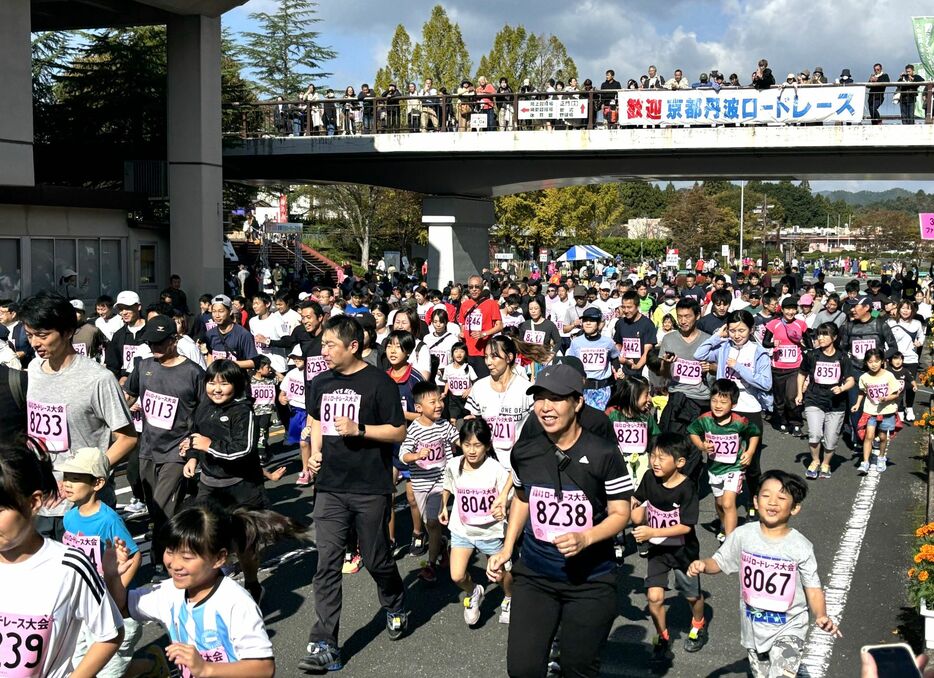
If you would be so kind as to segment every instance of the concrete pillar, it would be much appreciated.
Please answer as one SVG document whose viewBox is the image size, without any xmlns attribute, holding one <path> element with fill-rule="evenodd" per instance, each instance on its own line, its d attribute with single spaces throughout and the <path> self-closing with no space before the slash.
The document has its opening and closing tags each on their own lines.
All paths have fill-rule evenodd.
<svg viewBox="0 0 934 678">
<path fill-rule="evenodd" d="M 182 285 L 191 300 L 205 293 L 218 294 L 223 291 L 222 174 L 221 121 L 221 24 L 220 17 L 180 16 L 172 18 L 168 25 L 168 103 L 167 107 L 168 173 L 170 208 L 170 269 L 182 277 Z"/>
<path fill-rule="evenodd" d="M 489 229 L 496 222 L 492 200 L 452 197 L 426 197 L 423 201 L 423 212 L 422 221 L 428 228 L 428 257 L 429 283 L 433 288 L 442 289 L 451 281 L 465 282 L 469 275 L 480 272 L 482 268 L 489 266 Z"/>
<path fill-rule="evenodd" d="M 0 185 L 21 186 L 31 186 L 35 184 L 33 149 L 33 132 L 30 0 L 1 0 L 0 5 L 0 81 L 4 92 L 0 99 Z"/>
</svg>

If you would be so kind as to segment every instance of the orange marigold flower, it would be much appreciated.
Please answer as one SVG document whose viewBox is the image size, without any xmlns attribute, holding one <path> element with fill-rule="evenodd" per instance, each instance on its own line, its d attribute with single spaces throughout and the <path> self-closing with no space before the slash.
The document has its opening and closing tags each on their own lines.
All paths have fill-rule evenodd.
<svg viewBox="0 0 934 678">
<path fill-rule="evenodd" d="M 913 559 L 916 564 L 920 564 L 922 562 L 922 558 L 921 554 L 916 554 Z"/>
<path fill-rule="evenodd" d="M 908 574 L 908 578 L 912 578 L 915 574 L 916 572 L 916 568 L 910 568 L 908 571 L 907 576 Z"/>
<path fill-rule="evenodd" d="M 923 570 L 918 573 L 918 580 L 922 582 L 927 581 L 928 577 L 929 579 L 929 573 L 925 570 Z"/>
</svg>

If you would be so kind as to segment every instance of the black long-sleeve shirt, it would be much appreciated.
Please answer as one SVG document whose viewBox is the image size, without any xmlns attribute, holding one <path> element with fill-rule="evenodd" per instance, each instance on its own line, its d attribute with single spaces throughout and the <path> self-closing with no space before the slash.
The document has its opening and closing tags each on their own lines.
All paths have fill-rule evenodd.
<svg viewBox="0 0 934 678">
<path fill-rule="evenodd" d="M 195 413 L 192 431 L 211 439 L 209 451 L 198 451 L 195 455 L 201 465 L 201 482 L 211 487 L 226 487 L 242 480 L 249 482 L 262 482 L 262 473 L 258 453 L 254 446 L 254 416 L 251 403 L 245 399 L 234 400 L 218 405 L 206 398 L 199 403 Z"/>
</svg>

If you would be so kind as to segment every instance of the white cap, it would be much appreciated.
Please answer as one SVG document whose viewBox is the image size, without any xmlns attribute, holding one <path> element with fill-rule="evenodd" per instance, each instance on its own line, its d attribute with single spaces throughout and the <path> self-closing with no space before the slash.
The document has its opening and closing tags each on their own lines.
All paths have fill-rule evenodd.
<svg viewBox="0 0 934 678">
<path fill-rule="evenodd" d="M 298 294 L 298 299 L 299 301 L 303 301 L 310 297 L 310 293 L 306 292 L 302 292 Z"/>
<path fill-rule="evenodd" d="M 136 292 L 127 290 L 119 293 L 115 301 L 115 306 L 133 306 L 141 304 L 139 296 Z"/>
<path fill-rule="evenodd" d="M 613 286 L 612 284 L 609 280 L 605 280 L 600 283 L 600 285 L 599 289 L 604 290 L 612 290 Z"/>
<path fill-rule="evenodd" d="M 831 294 L 836 292 L 835 284 L 831 283 L 825 283 L 823 289 L 825 294 Z"/>
<path fill-rule="evenodd" d="M 78 275 L 76 271 L 70 268 L 66 268 L 62 273 L 62 277 L 65 278 Z"/>
<path fill-rule="evenodd" d="M 290 352 L 289 357 L 302 357 L 302 349 L 300 345 L 296 344 Z"/>
<path fill-rule="evenodd" d="M 72 307 L 78 310 L 84 311 L 85 307 L 83 301 L 79 299 L 74 299 L 70 301 Z"/>
</svg>

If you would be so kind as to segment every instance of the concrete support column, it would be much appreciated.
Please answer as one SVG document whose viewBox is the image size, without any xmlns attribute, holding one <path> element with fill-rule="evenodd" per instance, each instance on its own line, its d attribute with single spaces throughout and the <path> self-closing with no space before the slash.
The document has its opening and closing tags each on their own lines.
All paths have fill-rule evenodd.
<svg viewBox="0 0 934 678">
<path fill-rule="evenodd" d="M 33 132 L 30 0 L 1 0 L 0 5 L 0 81 L 3 85 L 3 94 L 0 98 L 0 185 L 21 186 L 31 186 L 35 184 L 33 149 Z"/>
<path fill-rule="evenodd" d="M 433 288 L 442 289 L 451 281 L 465 282 L 469 275 L 480 272 L 482 268 L 489 266 L 489 229 L 496 222 L 492 200 L 451 197 L 426 197 L 423 201 L 423 212 L 422 221 L 428 228 L 428 257 L 429 283 Z"/>
<path fill-rule="evenodd" d="M 167 107 L 168 173 L 170 208 L 170 269 L 182 277 L 182 285 L 192 299 L 206 293 L 219 294 L 223 291 L 222 173 L 221 122 L 221 24 L 220 17 L 178 16 L 168 23 L 168 103 Z"/>
</svg>

